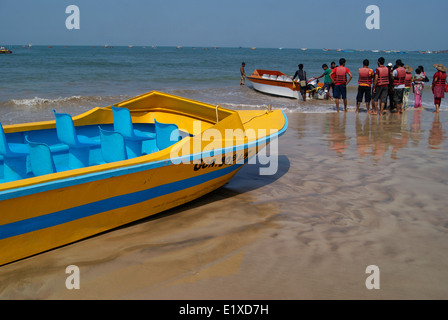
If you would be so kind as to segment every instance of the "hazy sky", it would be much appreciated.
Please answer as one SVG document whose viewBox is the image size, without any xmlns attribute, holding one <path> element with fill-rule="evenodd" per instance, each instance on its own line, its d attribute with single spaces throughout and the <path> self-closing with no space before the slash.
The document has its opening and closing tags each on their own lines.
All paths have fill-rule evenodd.
<svg viewBox="0 0 448 320">
<path fill-rule="evenodd" d="M 446 17 L 448 13 L 448 0 L 442 0 L 283 0 L 101 0 L 0 0 L 0 14 L 2 23 L 0 30 L 0 45 L 22 44 L 63 45 L 122 45 L 191 46 L 301 48 L 420 50 L 435 50 L 448 49 Z M 80 30 L 67 30 L 65 22 L 68 16 L 65 12 L 68 5 L 77 5 L 80 10 Z M 365 24 L 368 17 L 365 10 L 371 4 L 380 8 L 380 30 L 368 30 Z"/>
</svg>

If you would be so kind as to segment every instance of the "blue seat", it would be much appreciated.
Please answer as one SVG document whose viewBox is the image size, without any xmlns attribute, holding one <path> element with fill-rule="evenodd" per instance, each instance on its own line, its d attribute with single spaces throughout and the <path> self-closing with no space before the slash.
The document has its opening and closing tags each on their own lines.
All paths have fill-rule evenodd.
<svg viewBox="0 0 448 320">
<path fill-rule="evenodd" d="M 101 143 L 101 151 L 103 159 L 107 163 L 125 160 L 128 159 L 126 149 L 125 140 L 121 133 L 105 130 L 99 127 Z"/>
<path fill-rule="evenodd" d="M 57 113 L 53 108 L 53 112 L 55 116 L 56 122 L 56 128 L 58 139 L 62 142 L 72 147 L 77 148 L 82 148 L 95 146 L 99 146 L 100 143 L 86 136 L 82 135 L 77 135 L 76 131 L 71 115 L 64 113 Z"/>
<path fill-rule="evenodd" d="M 28 157 L 29 153 L 27 145 L 23 143 L 8 143 L 4 131 L 2 124 L 0 122 L 0 172 L 0 176 L 6 181 L 11 181 L 26 178 L 28 170 Z"/>
<path fill-rule="evenodd" d="M 138 130 L 133 128 L 132 120 L 129 109 L 125 108 L 121 108 L 112 106 L 114 123 L 114 131 L 118 132 L 123 135 L 126 140 L 140 140 L 155 139 L 155 133 L 149 133 Z"/>
<path fill-rule="evenodd" d="M 30 155 L 31 169 L 32 173 L 37 176 L 54 173 L 56 172 L 56 168 L 53 160 L 49 146 L 43 143 L 30 142 L 26 136 L 26 142 L 27 140 Z"/>
<path fill-rule="evenodd" d="M 2 124 L 0 122 L 0 155 L 4 156 L 5 157 L 20 157 L 27 156 L 29 153 L 28 149 L 26 145 L 27 144 L 19 143 L 8 143 L 6 139 L 6 136 L 4 132 Z"/>
<path fill-rule="evenodd" d="M 72 118 L 69 114 L 65 113 L 57 113 L 53 108 L 53 112 L 55 116 L 56 124 L 56 128 L 58 139 L 69 146 L 69 167 L 73 168 L 79 168 L 84 167 L 89 165 L 89 148 L 92 147 L 99 146 L 100 142 L 83 135 L 77 135 L 75 127 Z"/>
<path fill-rule="evenodd" d="M 131 115 L 129 109 L 125 108 L 120 108 L 112 106 L 114 123 L 114 131 L 120 133 L 124 137 L 126 144 L 126 148 L 128 157 L 131 158 L 140 156 L 146 152 L 143 148 L 143 142 L 147 145 L 149 140 L 155 140 L 156 135 L 153 133 L 144 132 L 136 129 L 134 129 Z"/>
<path fill-rule="evenodd" d="M 177 125 L 175 124 L 167 124 L 161 123 L 155 120 L 156 138 L 156 144 L 158 149 L 161 150 L 167 148 L 181 140 L 181 138 L 179 135 L 179 130 Z"/>
</svg>

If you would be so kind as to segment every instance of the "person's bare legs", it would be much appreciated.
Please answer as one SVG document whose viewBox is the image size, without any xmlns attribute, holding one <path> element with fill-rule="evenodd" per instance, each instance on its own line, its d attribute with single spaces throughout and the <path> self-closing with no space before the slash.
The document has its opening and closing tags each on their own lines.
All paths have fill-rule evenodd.
<svg viewBox="0 0 448 320">
<path fill-rule="evenodd" d="M 342 100 L 344 101 L 344 112 L 347 112 L 347 99 Z"/>
<path fill-rule="evenodd" d="M 336 109 L 338 113 L 339 111 L 339 99 L 335 99 L 336 105 Z"/>
</svg>

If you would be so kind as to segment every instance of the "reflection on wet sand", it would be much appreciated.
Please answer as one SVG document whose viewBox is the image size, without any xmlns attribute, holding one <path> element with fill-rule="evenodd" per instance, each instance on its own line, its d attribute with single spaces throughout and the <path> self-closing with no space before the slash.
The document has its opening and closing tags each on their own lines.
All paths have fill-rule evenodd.
<svg viewBox="0 0 448 320">
<path fill-rule="evenodd" d="M 432 128 L 429 131 L 429 136 L 428 141 L 430 148 L 435 149 L 440 149 L 442 143 L 446 138 L 445 132 L 442 128 L 442 124 L 439 119 L 439 115 L 440 114 L 436 113 L 432 124 Z"/>
<path fill-rule="evenodd" d="M 357 114 L 354 126 L 356 137 L 356 148 L 358 155 L 362 158 L 371 155 L 375 161 L 381 160 L 390 150 L 390 158 L 395 159 L 399 159 L 399 153 L 401 149 L 409 147 L 417 147 L 424 138 L 425 131 L 422 127 L 421 120 L 422 112 L 428 112 L 420 109 L 410 110 L 402 114 L 387 114 L 381 118 Z M 328 149 L 334 151 L 340 157 L 349 147 L 351 142 L 351 138 L 346 129 L 347 126 L 351 127 L 353 125 L 347 122 L 347 115 L 331 114 L 327 114 L 322 128 L 328 142 Z M 447 138 L 444 131 L 438 115 L 435 115 L 432 127 L 429 131 L 428 143 L 430 148 L 435 149 L 440 148 L 441 143 Z M 408 123 L 408 115 L 410 119 L 411 123 Z"/>
</svg>

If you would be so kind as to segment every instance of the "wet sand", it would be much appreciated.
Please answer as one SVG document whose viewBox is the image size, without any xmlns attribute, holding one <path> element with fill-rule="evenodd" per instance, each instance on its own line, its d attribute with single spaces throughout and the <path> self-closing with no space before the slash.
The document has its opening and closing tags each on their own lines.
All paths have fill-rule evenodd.
<svg viewBox="0 0 448 320">
<path fill-rule="evenodd" d="M 123 228 L 38 255 L 0 268 L 0 299 L 276 299 L 281 300 L 318 299 L 448 299 L 448 215 L 447 211 L 448 175 L 447 111 L 435 116 L 431 110 L 409 110 L 402 115 L 386 115 L 381 120 L 364 113 L 288 113 L 289 129 L 279 140 L 279 170 L 274 176 L 259 176 L 259 165 L 247 165 L 225 186 L 198 200 Z M 80 270 L 80 290 L 67 290 L 65 268 L 76 264 Z M 366 289 L 366 267 L 375 264 L 380 268 L 380 290 Z"/>
</svg>

